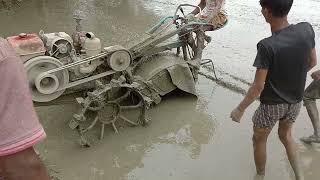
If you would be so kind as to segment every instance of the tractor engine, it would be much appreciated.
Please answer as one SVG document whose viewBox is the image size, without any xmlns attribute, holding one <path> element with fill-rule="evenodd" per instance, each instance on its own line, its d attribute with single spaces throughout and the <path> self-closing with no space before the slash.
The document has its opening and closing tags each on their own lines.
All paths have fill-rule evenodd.
<svg viewBox="0 0 320 180">
<path fill-rule="evenodd" d="M 120 46 L 114 46 L 102 48 L 100 40 L 91 32 L 82 33 L 80 39 L 74 40 L 71 36 L 64 32 L 45 33 L 42 30 L 38 35 L 34 33 L 30 34 L 22 33 L 16 36 L 7 37 L 7 40 L 21 58 L 27 72 L 29 83 L 34 102 L 49 102 L 61 96 L 66 89 L 75 89 L 79 90 L 84 89 L 88 89 L 85 84 L 91 83 L 95 80 L 109 76 L 117 72 L 123 71 L 128 68 L 131 63 L 131 57 L 130 52 Z M 78 52 L 74 47 L 74 41 L 78 41 Z M 98 67 L 106 72 L 97 71 Z"/>
</svg>

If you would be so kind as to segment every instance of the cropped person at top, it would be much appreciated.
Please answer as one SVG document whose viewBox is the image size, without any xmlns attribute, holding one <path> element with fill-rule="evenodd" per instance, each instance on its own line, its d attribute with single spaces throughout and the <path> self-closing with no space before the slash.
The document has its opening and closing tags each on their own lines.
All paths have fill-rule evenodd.
<svg viewBox="0 0 320 180">
<path fill-rule="evenodd" d="M 195 16 L 199 14 L 199 19 L 203 22 L 210 24 L 212 25 L 204 30 L 211 31 L 221 28 L 227 23 L 228 19 L 227 14 L 224 8 L 225 4 L 225 0 L 201 0 L 198 6 L 202 9 L 201 15 L 198 8 L 194 9 L 188 16 L 188 19 L 193 19 L 194 17 Z"/>
<path fill-rule="evenodd" d="M 32 98 L 30 92 L 25 70 L 21 59 L 16 54 L 14 50 L 6 40 L 0 37 L 0 100 L 1 101 L 0 106 L 0 180 L 49 180 L 49 177 L 45 167 L 36 153 L 33 147 L 46 137 L 44 130 L 38 119 L 37 115 L 33 106 Z"/>
</svg>

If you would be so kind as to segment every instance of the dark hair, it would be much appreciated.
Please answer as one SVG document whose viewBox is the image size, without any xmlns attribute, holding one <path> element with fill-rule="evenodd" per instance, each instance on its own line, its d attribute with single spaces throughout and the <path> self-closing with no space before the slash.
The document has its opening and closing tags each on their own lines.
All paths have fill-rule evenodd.
<svg viewBox="0 0 320 180">
<path fill-rule="evenodd" d="M 292 6 L 293 2 L 293 0 L 260 0 L 260 5 L 264 8 L 266 8 L 270 10 L 273 16 L 278 17 L 282 17 L 286 16 L 289 12 Z"/>
</svg>

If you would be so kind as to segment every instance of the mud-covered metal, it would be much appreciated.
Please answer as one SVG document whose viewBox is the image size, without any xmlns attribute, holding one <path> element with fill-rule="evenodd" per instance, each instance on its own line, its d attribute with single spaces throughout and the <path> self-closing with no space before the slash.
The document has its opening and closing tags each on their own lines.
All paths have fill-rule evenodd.
<svg viewBox="0 0 320 180">
<path fill-rule="evenodd" d="M 149 120 L 146 113 L 151 106 L 161 102 L 161 97 L 177 89 L 196 95 L 195 85 L 202 60 L 202 52 L 205 47 L 205 41 L 210 42 L 210 37 L 206 36 L 204 30 L 208 24 L 194 21 L 190 22 L 184 15 L 183 6 L 189 6 L 184 4 L 178 7 L 175 14 L 162 20 L 147 32 L 147 37 L 127 49 L 118 45 L 100 48 L 100 39 L 92 39 L 93 34 L 84 31 L 80 21 L 85 17 L 79 17 L 79 11 L 75 17 L 77 24 L 75 32 L 71 36 L 63 32 L 46 34 L 41 30 L 39 37 L 47 51 L 41 56 L 32 57 L 24 63 L 28 73 L 29 81 L 34 101 L 41 105 L 42 102 L 51 102 L 64 94 L 81 91 L 86 92 L 84 96 L 76 99 L 80 106 L 79 111 L 75 114 L 69 124 L 70 128 L 76 130 L 80 134 L 82 146 L 91 146 L 84 135 L 99 123 L 101 127 L 100 138 L 103 138 L 106 125 L 111 125 L 116 133 L 118 132 L 117 123 L 122 121 L 134 126 L 147 124 Z M 138 110 L 138 118 L 126 117 L 125 112 L 134 109 Z M 182 16 L 177 14 L 182 11 Z"/>
</svg>

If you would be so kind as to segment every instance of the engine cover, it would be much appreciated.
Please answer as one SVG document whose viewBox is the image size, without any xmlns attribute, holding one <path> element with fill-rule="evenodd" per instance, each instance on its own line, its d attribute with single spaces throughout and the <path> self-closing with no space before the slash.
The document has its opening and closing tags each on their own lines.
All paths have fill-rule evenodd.
<svg viewBox="0 0 320 180">
<path fill-rule="evenodd" d="M 51 33 L 43 34 L 45 33 L 40 33 L 41 37 L 44 42 L 47 49 L 48 54 L 58 59 L 60 59 L 69 56 L 71 52 L 74 48 L 73 47 L 73 41 L 72 39 L 67 33 L 63 32 L 57 32 L 55 33 Z"/>
</svg>

